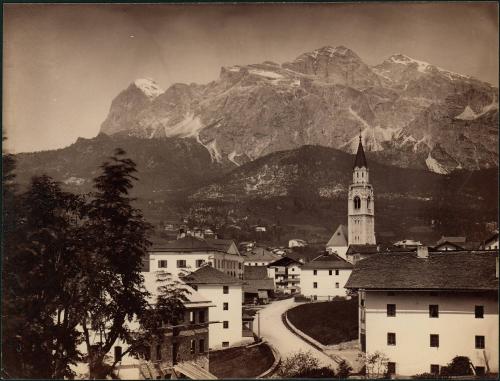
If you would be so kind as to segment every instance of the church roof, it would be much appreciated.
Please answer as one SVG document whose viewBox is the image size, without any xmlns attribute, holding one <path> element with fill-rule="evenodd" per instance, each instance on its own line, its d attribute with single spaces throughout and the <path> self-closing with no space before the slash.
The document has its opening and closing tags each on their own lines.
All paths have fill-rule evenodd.
<svg viewBox="0 0 500 381">
<path fill-rule="evenodd" d="M 354 166 L 355 167 L 361 168 L 362 167 L 368 168 L 367 162 L 362 144 L 361 137 L 360 138 L 359 143 L 356 155 Z"/>
<path fill-rule="evenodd" d="M 326 246 L 327 247 L 347 247 L 348 245 L 348 233 L 346 225 L 340 224 L 328 242 Z"/>
</svg>

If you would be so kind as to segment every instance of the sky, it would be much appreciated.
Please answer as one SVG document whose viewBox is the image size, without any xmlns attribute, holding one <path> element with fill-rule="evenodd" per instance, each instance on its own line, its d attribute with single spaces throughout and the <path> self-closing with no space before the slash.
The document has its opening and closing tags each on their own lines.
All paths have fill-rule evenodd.
<svg viewBox="0 0 500 381">
<path fill-rule="evenodd" d="M 137 78 L 152 78 L 164 89 L 177 82 L 207 83 L 218 78 L 222 66 L 258 63 L 268 60 L 280 63 L 291 61 L 301 54 L 327 45 L 334 46 L 344 45 L 357 53 L 366 64 L 376 65 L 394 53 L 402 53 L 458 73 L 470 75 L 498 86 L 498 6 L 496 2 L 440 3 L 361 3 L 311 4 L 149 4 L 4 4 L 3 79 L 3 127 L 7 140 L 3 149 L 15 153 L 61 148 L 72 144 L 79 137 L 90 138 L 96 136 L 115 96 Z"/>
</svg>

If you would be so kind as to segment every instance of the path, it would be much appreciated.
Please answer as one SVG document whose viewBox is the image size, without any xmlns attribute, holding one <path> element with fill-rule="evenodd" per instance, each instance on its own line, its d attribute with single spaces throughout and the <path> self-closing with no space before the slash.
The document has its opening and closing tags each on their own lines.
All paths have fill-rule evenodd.
<svg viewBox="0 0 500 381">
<path fill-rule="evenodd" d="M 287 310 L 296 305 L 293 298 L 273 302 L 259 311 L 260 315 L 260 333 L 262 337 L 275 347 L 284 359 L 294 352 L 303 351 L 310 351 L 312 355 L 318 359 L 321 366 L 329 366 L 336 370 L 337 366 L 335 361 L 319 350 L 309 344 L 290 331 L 283 323 L 281 315 Z M 253 325 L 256 334 L 258 329 L 258 320 L 257 315 Z"/>
</svg>

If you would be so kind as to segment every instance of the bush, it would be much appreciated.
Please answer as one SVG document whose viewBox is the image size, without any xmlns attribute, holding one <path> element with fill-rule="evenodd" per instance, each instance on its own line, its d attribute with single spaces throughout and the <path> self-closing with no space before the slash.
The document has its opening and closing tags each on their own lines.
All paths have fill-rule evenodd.
<svg viewBox="0 0 500 381">
<path fill-rule="evenodd" d="M 337 371 L 337 377 L 343 379 L 347 378 L 350 374 L 351 371 L 353 370 L 345 360 L 343 360 L 339 363 Z"/>
<path fill-rule="evenodd" d="M 442 376 L 464 376 L 473 374 L 471 367 L 471 362 L 469 358 L 465 356 L 455 356 L 452 360 L 446 367 L 442 367 L 440 374 Z"/>
<path fill-rule="evenodd" d="M 326 367 L 320 367 L 318 359 L 313 356 L 310 352 L 305 352 L 299 351 L 283 360 L 278 370 L 277 375 L 281 378 L 331 378 L 335 376 L 335 372 L 331 369 Z"/>
<path fill-rule="evenodd" d="M 438 375 L 431 373 L 421 373 L 423 374 L 419 374 L 412 376 L 412 379 L 425 379 L 429 380 L 434 379 L 449 379 L 449 377 L 445 376 Z"/>
</svg>

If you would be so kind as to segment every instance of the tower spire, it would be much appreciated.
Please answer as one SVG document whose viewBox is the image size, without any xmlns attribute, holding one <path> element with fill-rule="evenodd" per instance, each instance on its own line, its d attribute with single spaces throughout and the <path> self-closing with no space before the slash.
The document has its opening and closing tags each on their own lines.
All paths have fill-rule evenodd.
<svg viewBox="0 0 500 381">
<path fill-rule="evenodd" d="M 362 143 L 361 133 L 359 137 L 359 142 L 355 160 L 354 167 L 362 168 L 363 167 L 368 168 L 367 162 L 364 151 Z"/>
</svg>

